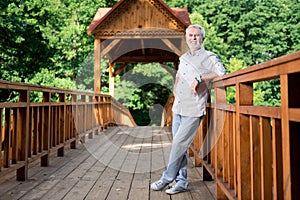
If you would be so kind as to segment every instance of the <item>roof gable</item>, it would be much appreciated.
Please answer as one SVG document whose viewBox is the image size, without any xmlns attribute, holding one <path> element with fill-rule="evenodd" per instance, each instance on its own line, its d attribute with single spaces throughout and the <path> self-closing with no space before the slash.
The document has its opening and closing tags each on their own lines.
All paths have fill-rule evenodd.
<svg viewBox="0 0 300 200">
<path fill-rule="evenodd" d="M 190 21 L 187 10 L 183 8 L 170 9 L 163 1 L 159 0 L 120 0 L 112 9 L 106 8 L 99 8 L 88 30 L 88 33 L 96 35 L 99 37 L 104 36 L 112 36 L 119 33 L 137 29 L 157 28 L 162 29 L 169 29 L 184 32 L 186 27 L 190 24 Z"/>
</svg>

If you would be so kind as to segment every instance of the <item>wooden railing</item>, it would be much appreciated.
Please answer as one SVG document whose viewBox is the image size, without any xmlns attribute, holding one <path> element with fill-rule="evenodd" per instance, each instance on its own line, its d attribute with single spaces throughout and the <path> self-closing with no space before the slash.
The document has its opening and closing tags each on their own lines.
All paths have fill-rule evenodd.
<svg viewBox="0 0 300 200">
<path fill-rule="evenodd" d="M 28 168 L 29 164 L 40 159 L 41 166 L 48 166 L 50 154 L 57 153 L 57 156 L 63 156 L 65 147 L 76 148 L 76 144 L 80 139 L 83 143 L 86 136 L 91 137 L 111 125 L 120 125 L 135 126 L 135 122 L 127 109 L 119 104 L 110 95 L 97 94 L 90 92 L 85 92 L 69 90 L 19 83 L 14 83 L 6 81 L 0 81 L 0 88 L 1 94 L 8 93 L 15 97 L 14 100 L 0 102 L 0 117 L 1 121 L 0 144 L 0 177 L 3 177 L 16 171 L 16 179 L 22 181 L 28 179 Z M 41 96 L 40 102 L 33 102 L 34 97 Z"/>
<path fill-rule="evenodd" d="M 190 149 L 190 153 L 195 157 L 195 162 L 196 166 L 203 166 L 203 180 L 209 180 L 213 178 L 216 182 L 216 190 L 217 199 L 300 199 L 300 157 L 299 157 L 300 147 L 300 51 L 271 60 L 224 76 L 213 81 L 212 88 L 214 95 L 214 102 L 208 104 L 207 115 L 201 124 L 198 133 L 193 142 Z M 280 83 L 281 107 L 254 106 L 253 102 L 254 96 L 253 87 L 253 83 L 273 79 L 279 79 Z M 236 104 L 226 104 L 226 88 L 234 87 L 236 91 Z"/>
</svg>

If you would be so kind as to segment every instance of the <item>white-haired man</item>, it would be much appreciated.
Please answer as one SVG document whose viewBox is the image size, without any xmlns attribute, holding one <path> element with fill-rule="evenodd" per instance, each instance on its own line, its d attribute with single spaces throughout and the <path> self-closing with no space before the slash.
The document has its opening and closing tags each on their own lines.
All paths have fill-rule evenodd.
<svg viewBox="0 0 300 200">
<path fill-rule="evenodd" d="M 166 194 L 174 194 L 188 190 L 187 171 L 187 164 L 188 160 L 187 149 L 197 132 L 197 130 L 201 121 L 206 114 L 206 105 L 208 94 L 207 82 L 219 76 L 223 75 L 227 72 L 215 53 L 204 50 L 203 43 L 205 36 L 205 30 L 201 26 L 197 25 L 190 25 L 186 30 L 186 41 L 190 50 L 180 57 L 180 61 L 179 68 L 177 72 L 173 91 L 175 99 L 172 109 L 173 113 L 172 130 L 173 140 L 167 169 L 163 173 L 160 179 L 151 184 L 151 189 L 157 191 L 162 190 L 175 180 L 176 184 L 166 190 Z"/>
</svg>

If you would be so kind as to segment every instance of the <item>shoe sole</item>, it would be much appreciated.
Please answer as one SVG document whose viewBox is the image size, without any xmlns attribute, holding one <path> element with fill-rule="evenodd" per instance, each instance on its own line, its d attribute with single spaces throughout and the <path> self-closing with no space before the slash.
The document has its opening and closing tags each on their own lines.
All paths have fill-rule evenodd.
<svg viewBox="0 0 300 200">
<path fill-rule="evenodd" d="M 168 190 L 164 191 L 166 192 L 166 194 L 170 195 L 177 194 L 182 192 L 186 192 L 188 190 L 183 190 L 172 192 L 168 192 Z"/>
</svg>

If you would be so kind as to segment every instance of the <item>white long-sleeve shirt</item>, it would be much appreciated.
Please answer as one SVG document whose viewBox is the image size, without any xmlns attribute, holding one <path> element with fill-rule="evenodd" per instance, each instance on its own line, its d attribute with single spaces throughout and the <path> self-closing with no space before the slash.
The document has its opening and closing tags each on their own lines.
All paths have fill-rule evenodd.
<svg viewBox="0 0 300 200">
<path fill-rule="evenodd" d="M 197 117 L 202 116 L 206 114 L 206 105 L 208 96 L 208 92 L 207 83 L 201 82 L 197 89 L 197 95 L 192 94 L 191 90 L 191 86 L 197 75 L 203 75 L 208 74 L 213 72 L 220 76 L 225 75 L 226 71 L 223 65 L 220 61 L 216 54 L 215 54 L 202 48 L 194 52 L 193 56 L 189 51 L 182 55 L 179 60 L 180 60 L 179 68 L 177 72 L 176 77 L 178 80 L 175 90 L 175 100 L 172 109 L 173 112 L 184 116 Z"/>
</svg>

